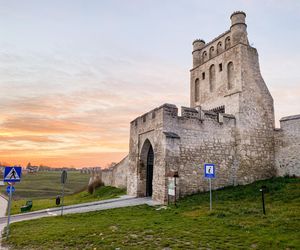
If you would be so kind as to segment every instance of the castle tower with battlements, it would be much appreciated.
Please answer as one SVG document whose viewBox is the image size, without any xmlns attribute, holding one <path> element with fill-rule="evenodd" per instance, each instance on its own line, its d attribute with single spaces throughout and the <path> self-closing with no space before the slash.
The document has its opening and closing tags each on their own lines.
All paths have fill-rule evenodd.
<svg viewBox="0 0 300 250">
<path fill-rule="evenodd" d="M 260 73 L 259 63 L 257 50 L 249 45 L 247 33 L 246 16 L 244 12 L 239 11 L 232 13 L 230 29 L 206 44 L 201 38 L 193 41 L 193 64 L 190 73 L 190 107 L 181 107 L 181 115 L 178 114 L 178 108 L 171 104 L 165 104 L 138 117 L 131 122 L 130 127 L 129 153 L 127 158 L 114 168 L 110 176 L 126 175 L 121 184 L 127 186 L 128 194 L 136 196 L 150 196 L 155 200 L 164 203 L 168 200 L 168 187 L 170 180 L 174 174 L 179 175 L 176 196 L 180 197 L 197 192 L 208 190 L 207 180 L 204 178 L 203 169 L 205 163 L 214 163 L 216 167 L 216 178 L 213 183 L 214 189 L 230 185 L 244 184 L 278 175 L 291 174 L 300 175 L 300 160 L 298 152 L 300 151 L 300 115 L 288 117 L 281 119 L 281 129 L 274 129 L 274 116 L 273 99 Z M 115 183 L 114 176 L 104 183 Z"/>
</svg>

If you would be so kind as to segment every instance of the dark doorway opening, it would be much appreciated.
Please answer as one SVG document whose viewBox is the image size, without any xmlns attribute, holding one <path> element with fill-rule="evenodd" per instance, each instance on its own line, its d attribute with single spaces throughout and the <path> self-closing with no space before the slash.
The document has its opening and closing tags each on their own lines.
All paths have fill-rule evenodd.
<svg viewBox="0 0 300 250">
<path fill-rule="evenodd" d="M 153 172 L 154 154 L 153 149 L 151 145 L 150 146 L 147 157 L 147 163 L 146 186 L 146 196 L 152 196 L 153 186 L 152 188 L 153 176 Z"/>
</svg>

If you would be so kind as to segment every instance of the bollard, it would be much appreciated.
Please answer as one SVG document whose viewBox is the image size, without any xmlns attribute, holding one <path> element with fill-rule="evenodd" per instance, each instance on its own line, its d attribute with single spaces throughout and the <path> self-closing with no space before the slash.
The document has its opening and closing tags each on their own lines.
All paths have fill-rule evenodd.
<svg viewBox="0 0 300 250">
<path fill-rule="evenodd" d="M 261 186 L 260 192 L 262 193 L 262 204 L 263 212 L 264 216 L 266 213 L 265 208 L 265 204 L 264 193 L 265 193 L 267 188 L 265 187 L 267 186 Z"/>
<path fill-rule="evenodd" d="M 56 204 L 57 206 L 60 205 L 60 196 L 57 196 L 56 199 Z"/>
</svg>

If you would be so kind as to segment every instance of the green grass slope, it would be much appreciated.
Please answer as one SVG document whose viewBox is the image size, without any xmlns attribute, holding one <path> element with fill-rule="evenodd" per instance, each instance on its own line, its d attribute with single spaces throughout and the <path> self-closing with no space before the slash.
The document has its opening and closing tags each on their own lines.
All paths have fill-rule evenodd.
<svg viewBox="0 0 300 250">
<path fill-rule="evenodd" d="M 66 195 L 64 199 L 64 205 L 71 205 L 89 202 L 115 198 L 120 197 L 120 196 L 126 194 L 125 190 L 113 187 L 107 186 L 104 186 L 97 188 L 93 194 L 91 194 L 86 191 L 84 191 L 77 193 L 69 195 Z M 52 197 L 54 198 L 38 199 L 33 199 L 33 205 L 31 211 L 35 211 L 43 209 L 57 207 L 55 202 L 56 198 L 57 197 Z M 20 200 L 16 200 L 12 201 L 11 214 L 16 214 L 20 213 L 20 208 L 26 203 L 26 199 L 18 199 Z"/>
<path fill-rule="evenodd" d="M 11 238 L 6 242 L 14 249 L 152 249 L 295 249 L 300 249 L 300 236 L 299 232 L 300 224 L 300 180 L 293 178 L 275 178 L 269 180 L 257 182 L 246 186 L 230 187 L 213 192 L 214 203 L 212 212 L 209 211 L 209 194 L 207 193 L 189 196 L 178 203 L 178 207 L 171 206 L 166 209 L 157 209 L 157 207 L 141 206 L 124 208 L 81 214 L 75 214 L 62 217 L 43 218 L 38 220 L 19 222 L 11 225 Z M 259 189 L 261 185 L 266 185 L 270 191 L 266 194 L 266 216 L 262 214 L 261 201 L 261 195 Z"/>
</svg>

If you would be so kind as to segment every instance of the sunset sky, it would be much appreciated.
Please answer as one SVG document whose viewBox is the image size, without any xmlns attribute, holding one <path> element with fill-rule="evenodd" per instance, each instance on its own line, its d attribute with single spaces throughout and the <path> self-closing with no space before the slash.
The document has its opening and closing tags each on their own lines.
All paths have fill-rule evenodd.
<svg viewBox="0 0 300 250">
<path fill-rule="evenodd" d="M 300 113 L 300 78 L 299 69 L 300 55 L 299 51 L 300 41 L 300 1 L 295 0 L 261 1 L 241 0 L 237 1 L 163 0 L 79 0 L 18 0 L 0 1 L 0 162 L 25 165 L 29 162 L 39 165 L 84 167 L 89 166 L 106 166 L 109 162 L 121 160 L 128 153 L 129 129 L 129 122 L 137 116 L 164 103 L 173 103 L 179 106 L 189 106 L 189 71 L 192 61 L 192 43 L 195 38 L 201 38 L 208 42 L 230 27 L 230 15 L 233 11 L 242 10 L 246 12 L 250 44 L 258 49 L 262 74 L 274 99 L 277 124 L 281 117 Z"/>
</svg>

